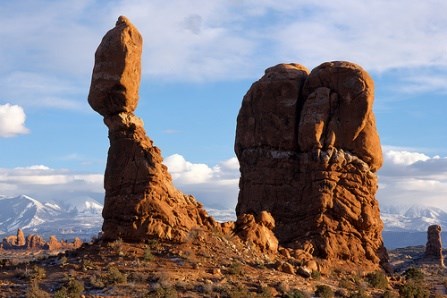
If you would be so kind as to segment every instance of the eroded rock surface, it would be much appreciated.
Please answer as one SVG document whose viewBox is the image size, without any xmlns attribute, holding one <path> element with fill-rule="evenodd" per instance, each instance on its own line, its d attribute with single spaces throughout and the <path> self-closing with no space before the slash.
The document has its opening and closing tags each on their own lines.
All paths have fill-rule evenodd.
<svg viewBox="0 0 447 298">
<path fill-rule="evenodd" d="M 261 211 L 257 217 L 253 216 L 253 214 L 245 214 L 239 215 L 236 222 L 236 226 L 235 233 L 243 240 L 247 242 L 251 243 L 255 245 L 262 251 L 267 252 L 276 253 L 278 249 L 278 241 L 273 232 L 273 230 L 275 227 L 275 221 L 271 214 L 265 211 Z"/>
<path fill-rule="evenodd" d="M 218 225 L 207 214 L 200 204 L 191 196 L 182 194 L 173 186 L 171 177 L 163 163 L 160 151 L 147 136 L 141 119 L 133 114 L 138 102 L 138 90 L 141 73 L 142 38 L 138 31 L 127 18 L 120 16 L 115 27 L 105 35 L 95 54 L 95 63 L 88 100 L 93 109 L 102 115 L 109 130 L 110 145 L 104 183 L 106 193 L 103 212 L 103 239 L 108 240 L 122 239 L 126 241 L 144 241 L 151 237 L 179 240 L 185 239 L 192 229 L 198 227 L 205 228 Z"/>
<path fill-rule="evenodd" d="M 281 64 L 267 69 L 264 76 L 252 85 L 243 100 L 237 122 L 235 150 L 240 163 L 241 179 L 236 215 L 249 214 L 257 215 L 265 210 L 271 213 L 276 223 L 275 234 L 282 246 L 301 248 L 306 244 L 313 246 L 313 255 L 328 260 L 339 259 L 367 265 L 374 265 L 387 261 L 381 234 L 383 227 L 375 194 L 377 190 L 377 179 L 376 172 L 382 164 L 382 154 L 372 109 L 374 96 L 372 79 L 360 66 L 348 62 L 329 62 L 316 67 L 310 74 L 305 67 L 297 64 Z"/>
</svg>

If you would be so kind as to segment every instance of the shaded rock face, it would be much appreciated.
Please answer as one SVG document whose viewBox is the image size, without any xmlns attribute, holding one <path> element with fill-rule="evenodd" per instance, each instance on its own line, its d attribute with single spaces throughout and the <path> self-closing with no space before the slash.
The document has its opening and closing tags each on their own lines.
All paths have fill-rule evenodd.
<svg viewBox="0 0 447 298">
<path fill-rule="evenodd" d="M 190 230 L 198 226 L 209 227 L 217 225 L 212 218 L 208 217 L 201 205 L 191 196 L 185 195 L 174 188 L 171 177 L 163 163 L 160 151 L 147 136 L 141 120 L 133 114 L 138 102 L 138 90 L 140 79 L 142 39 L 140 34 L 127 18 L 120 16 L 115 27 L 105 35 L 95 54 L 95 63 L 88 100 L 93 109 L 104 116 L 104 121 L 109 130 L 110 145 L 107 162 L 104 185 L 106 193 L 103 214 L 103 239 L 108 240 L 122 239 L 126 241 L 142 241 L 151 237 L 180 240 L 186 238 Z"/>
<path fill-rule="evenodd" d="M 441 229 L 441 225 L 432 225 L 428 227 L 427 236 L 427 241 L 425 254 L 424 257 L 430 259 L 438 263 L 442 266 L 444 266 L 444 259 L 442 253 Z"/>
<path fill-rule="evenodd" d="M 256 215 L 265 210 L 271 213 L 276 223 L 275 233 L 281 245 L 300 248 L 306 243 L 313 246 L 313 255 L 328 260 L 337 259 L 373 265 L 386 261 L 386 254 L 381 235 L 383 227 L 375 194 L 377 190 L 377 179 L 376 172 L 382 165 L 382 153 L 372 110 L 373 100 L 373 81 L 361 67 L 348 62 L 329 62 L 316 67 L 310 74 L 305 67 L 297 64 L 281 64 L 268 69 L 260 80 L 254 83 L 244 97 L 237 121 L 235 151 L 240 163 L 240 191 L 236 211 L 237 215 L 250 213 Z"/>
</svg>

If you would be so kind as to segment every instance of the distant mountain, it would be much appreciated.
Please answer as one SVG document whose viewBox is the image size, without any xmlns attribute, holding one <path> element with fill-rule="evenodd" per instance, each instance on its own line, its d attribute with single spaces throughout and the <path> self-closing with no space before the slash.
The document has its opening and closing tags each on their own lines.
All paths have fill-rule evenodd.
<svg viewBox="0 0 447 298">
<path fill-rule="evenodd" d="M 92 236 L 96 236 L 101 229 L 102 222 L 102 218 L 101 214 L 103 206 L 95 200 L 88 197 L 68 200 L 62 200 L 54 202 L 43 202 L 25 195 L 14 197 L 0 196 L 0 234 L 15 234 L 19 227 L 27 234 L 32 233 L 37 233 L 45 237 L 52 235 L 56 235 L 59 239 L 70 239 L 75 237 L 79 237 L 85 240 L 89 240 Z"/>
<path fill-rule="evenodd" d="M 402 206 L 381 206 L 381 217 L 384 223 L 384 231 L 404 232 L 426 232 L 429 225 L 440 224 L 445 231 L 447 227 L 447 212 L 441 209 L 434 207 L 419 205 L 413 205 L 408 207 Z"/>
</svg>

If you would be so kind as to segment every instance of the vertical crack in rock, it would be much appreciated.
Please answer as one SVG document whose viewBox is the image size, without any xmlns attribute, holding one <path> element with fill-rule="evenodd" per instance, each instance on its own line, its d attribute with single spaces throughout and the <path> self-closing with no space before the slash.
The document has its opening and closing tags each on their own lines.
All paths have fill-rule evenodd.
<svg viewBox="0 0 447 298">
<path fill-rule="evenodd" d="M 251 213 L 256 217 L 264 211 L 271 212 L 276 224 L 274 231 L 280 245 L 300 249 L 306 242 L 314 246 L 313 256 L 329 260 L 340 260 L 373 267 L 388 262 L 381 235 L 383 227 L 375 194 L 377 190 L 377 180 L 376 171 L 382 166 L 382 152 L 372 109 L 374 94 L 373 80 L 360 66 L 347 62 L 336 61 L 321 64 L 309 73 L 305 67 L 297 64 L 281 64 L 267 69 L 264 76 L 252 85 L 244 97 L 237 121 L 235 151 L 240 163 L 240 191 L 236 211 L 239 218 Z"/>
<path fill-rule="evenodd" d="M 173 186 L 171 177 L 162 161 L 161 153 L 145 133 L 142 120 L 133 114 L 138 104 L 141 69 L 142 36 L 126 17 L 120 16 L 115 27 L 105 35 L 95 54 L 95 61 L 88 101 L 92 108 L 104 117 L 104 122 L 109 130 L 110 145 L 105 174 L 104 186 L 106 191 L 103 213 L 103 239 L 108 240 L 122 239 L 126 241 L 143 241 L 152 237 L 177 240 L 184 240 L 191 229 L 198 227 L 204 228 L 216 226 L 214 220 L 206 214 L 201 205 L 192 196 L 184 195 Z"/>
</svg>

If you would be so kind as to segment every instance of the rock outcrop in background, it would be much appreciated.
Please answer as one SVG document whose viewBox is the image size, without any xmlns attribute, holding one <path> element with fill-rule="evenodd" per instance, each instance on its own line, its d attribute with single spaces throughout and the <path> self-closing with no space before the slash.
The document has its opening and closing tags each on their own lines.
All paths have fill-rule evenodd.
<svg viewBox="0 0 447 298">
<path fill-rule="evenodd" d="M 88 101 L 92 108 L 104 117 L 104 121 L 109 130 L 110 149 L 109 149 L 104 184 L 106 192 L 103 213 L 103 239 L 108 240 L 122 239 L 126 241 L 144 241 L 151 237 L 179 240 L 186 238 L 189 232 L 196 227 L 210 227 L 216 225 L 199 203 L 191 196 L 182 194 L 173 186 L 171 177 L 163 163 L 160 151 L 147 136 L 141 120 L 133 114 L 137 106 L 141 71 L 142 36 L 126 17 L 120 16 L 115 27 L 105 35 L 95 54 L 95 62 Z"/>
<path fill-rule="evenodd" d="M 62 250 L 75 249 L 79 248 L 84 243 L 77 236 L 71 243 L 63 240 L 59 241 L 57 240 L 56 236 L 52 235 L 47 243 L 44 238 L 39 235 L 33 234 L 28 235 L 25 239 L 25 233 L 19 228 L 17 231 L 17 236 L 12 235 L 7 237 L 3 238 L 0 248 L 7 250 L 47 250 L 51 251 Z"/>
<path fill-rule="evenodd" d="M 440 225 L 432 225 L 428 227 L 427 234 L 427 242 L 424 257 L 425 261 L 430 261 L 438 264 L 444 268 L 444 260 L 442 252 L 441 227 Z"/>
<path fill-rule="evenodd" d="M 267 69 L 264 76 L 252 85 L 243 100 L 237 121 L 235 151 L 240 163 L 240 190 L 236 212 L 239 217 L 249 214 L 258 215 L 263 211 L 269 211 L 277 223 L 274 231 L 280 245 L 297 248 L 310 244 L 314 247 L 313 255 L 322 259 L 348 261 L 368 266 L 387 261 L 381 234 L 383 227 L 375 194 L 377 190 L 377 179 L 376 172 L 382 165 L 382 154 L 372 109 L 374 94 L 372 79 L 360 66 L 347 62 L 331 62 L 322 64 L 309 73 L 305 67 L 297 64 L 281 64 Z"/>
</svg>

